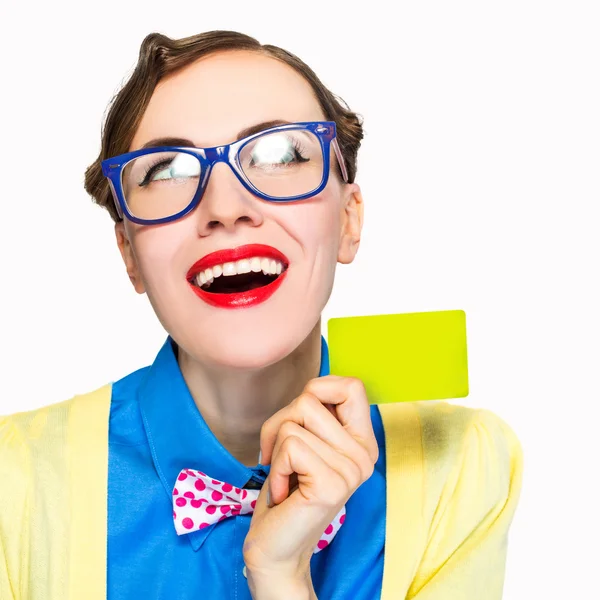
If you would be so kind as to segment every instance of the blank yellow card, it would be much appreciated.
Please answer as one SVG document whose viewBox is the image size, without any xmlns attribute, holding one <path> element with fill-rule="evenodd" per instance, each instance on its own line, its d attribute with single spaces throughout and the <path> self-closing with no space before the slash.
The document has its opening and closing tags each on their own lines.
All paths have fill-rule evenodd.
<svg viewBox="0 0 600 600">
<path fill-rule="evenodd" d="M 468 393 L 468 375 L 466 329 L 466 314 L 461 310 L 333 318 L 328 321 L 328 340 L 331 374 L 356 377 L 364 382 L 371 404 L 423 400 L 435 400 L 466 397 Z"/>
</svg>

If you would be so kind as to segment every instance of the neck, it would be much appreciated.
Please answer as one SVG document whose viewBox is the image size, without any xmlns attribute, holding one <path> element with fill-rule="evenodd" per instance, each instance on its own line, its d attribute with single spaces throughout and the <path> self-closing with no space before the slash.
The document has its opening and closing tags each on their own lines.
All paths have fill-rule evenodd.
<svg viewBox="0 0 600 600">
<path fill-rule="evenodd" d="M 321 320 L 319 320 L 312 331 L 294 351 L 278 362 L 264 368 L 251 370 L 221 369 L 217 372 L 198 362 L 179 348 L 178 361 L 184 378 L 199 411 L 213 433 L 225 448 L 245 466 L 256 466 L 260 449 L 260 430 L 265 421 L 300 395 L 307 382 L 318 375 L 321 361 Z"/>
</svg>

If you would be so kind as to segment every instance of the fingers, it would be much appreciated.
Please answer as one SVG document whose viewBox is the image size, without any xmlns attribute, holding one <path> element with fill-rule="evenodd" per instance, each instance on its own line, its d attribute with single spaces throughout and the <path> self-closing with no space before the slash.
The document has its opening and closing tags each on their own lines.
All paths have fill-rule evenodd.
<svg viewBox="0 0 600 600">
<path fill-rule="evenodd" d="M 365 479 L 370 476 L 374 464 L 367 450 L 345 430 L 341 424 L 323 405 L 313 394 L 304 393 L 295 400 L 295 406 L 281 410 L 277 418 L 266 422 L 261 431 L 261 439 L 264 432 L 265 440 L 271 434 L 271 429 L 276 427 L 274 445 L 268 456 L 263 456 L 263 463 L 275 462 L 269 458 L 277 456 L 277 441 L 282 442 L 289 434 L 297 434 L 312 447 L 323 457 L 329 457 L 328 463 L 334 468 L 340 466 L 342 458 L 355 464 L 359 474 L 363 474 Z M 304 435 L 302 430 L 311 435 Z M 288 420 L 280 421 L 286 416 Z"/>
<path fill-rule="evenodd" d="M 347 483 L 336 471 L 332 469 L 320 455 L 300 437 L 292 435 L 285 438 L 276 456 L 265 484 L 271 486 L 274 477 L 279 477 L 281 481 L 287 480 L 294 472 L 298 480 L 298 486 L 284 503 L 286 495 L 279 499 L 278 511 L 283 511 L 278 518 L 289 523 L 295 529 L 294 536 L 300 537 L 308 531 L 314 528 L 316 523 L 321 523 L 321 529 L 317 528 L 317 537 L 310 546 L 315 546 L 319 536 L 351 494 L 347 493 Z M 278 503 L 272 496 L 273 506 Z"/>
<path fill-rule="evenodd" d="M 338 419 L 346 431 L 365 448 L 375 464 L 378 457 L 378 446 L 373 430 L 370 412 L 370 406 L 363 382 L 357 378 L 330 375 L 311 379 L 304 389 L 318 398 L 323 402 L 329 404 L 334 404 Z"/>
<path fill-rule="evenodd" d="M 303 427 L 344 455 L 355 460 L 363 472 L 367 472 L 378 459 L 379 453 L 377 441 L 373 432 L 370 413 L 370 407 L 363 384 L 359 379 L 341 377 L 329 375 L 310 380 L 302 393 L 288 406 L 276 413 L 264 423 L 261 432 L 262 464 L 270 463 L 279 430 L 285 421 L 292 421 Z M 336 406 L 326 408 L 326 404 Z"/>
<path fill-rule="evenodd" d="M 292 421 L 285 421 L 279 430 L 273 452 L 273 459 L 267 483 L 271 493 L 272 504 L 278 504 L 288 497 L 293 480 L 297 478 L 298 484 L 303 483 L 302 492 L 306 499 L 318 500 L 322 505 L 332 502 L 336 505 L 347 500 L 362 483 L 372 475 L 374 467 L 364 449 L 346 433 L 344 433 L 351 446 L 350 456 L 337 450 L 300 425 Z M 312 487 L 314 481 L 308 473 L 302 474 L 296 471 L 290 471 L 294 459 L 292 455 L 296 450 L 308 453 L 308 459 L 304 461 L 306 465 L 313 455 L 318 458 L 319 473 L 327 484 L 335 483 L 332 489 L 323 485 Z M 299 446 L 297 440 L 301 440 L 304 444 Z M 336 422 L 336 426 L 341 429 L 340 425 Z M 306 447 L 313 453 L 307 452 Z M 325 469 L 321 468 L 324 463 Z"/>
<path fill-rule="evenodd" d="M 254 525 L 244 543 L 245 563 L 253 562 L 252 554 L 253 546 L 260 542 L 260 537 L 278 538 L 269 540 L 271 544 L 277 546 L 277 556 L 279 565 L 305 563 L 309 563 L 317 543 L 329 525 L 340 511 L 340 507 L 346 499 L 343 495 L 345 485 L 340 476 L 328 466 L 321 456 L 299 436 L 289 434 L 280 445 L 273 465 L 257 501 L 253 518 Z M 271 510 L 267 509 L 266 504 L 267 487 L 275 472 L 286 474 L 284 478 L 296 473 L 299 484 L 289 497 Z M 298 557 L 298 540 L 302 540 L 306 548 L 302 556 Z M 285 523 L 285 536 L 274 536 L 273 532 L 280 531 Z M 264 554 L 256 560 L 265 561 Z"/>
</svg>

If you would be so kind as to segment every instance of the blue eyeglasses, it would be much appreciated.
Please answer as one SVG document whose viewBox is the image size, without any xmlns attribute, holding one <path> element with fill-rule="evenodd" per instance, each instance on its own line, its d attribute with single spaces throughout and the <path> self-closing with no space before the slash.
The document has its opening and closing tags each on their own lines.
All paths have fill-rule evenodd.
<svg viewBox="0 0 600 600">
<path fill-rule="evenodd" d="M 109 181 L 119 216 L 140 224 L 159 224 L 176 220 L 186 215 L 198 205 L 207 186 L 211 170 L 217 162 L 227 163 L 243 186 L 258 197 L 271 202 L 289 202 L 310 198 L 323 190 L 329 178 L 330 168 L 330 147 L 334 149 L 344 182 L 348 182 L 348 175 L 336 136 L 336 122 L 325 121 L 284 124 L 261 131 L 230 144 L 208 148 L 200 148 L 165 146 L 137 150 L 102 161 L 102 171 Z"/>
</svg>

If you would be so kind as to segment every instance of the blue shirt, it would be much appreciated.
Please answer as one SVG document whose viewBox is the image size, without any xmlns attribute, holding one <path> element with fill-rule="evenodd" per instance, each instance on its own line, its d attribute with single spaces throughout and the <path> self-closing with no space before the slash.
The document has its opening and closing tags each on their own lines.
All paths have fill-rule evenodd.
<svg viewBox="0 0 600 600">
<path fill-rule="evenodd" d="M 138 370 L 113 384 L 109 425 L 107 586 L 109 600 L 157 599 L 182 600 L 251 600 L 243 562 L 242 547 L 250 525 L 252 514 L 234 516 L 198 531 L 178 536 L 173 521 L 172 492 L 179 472 L 184 468 L 197 469 L 236 487 L 245 487 L 252 479 L 259 488 L 269 473 L 269 466 L 246 467 L 229 453 L 210 430 L 194 402 L 179 368 L 172 339 L 168 338 L 151 366 Z M 311 556 L 311 575 L 317 598 L 325 600 L 375 600 L 381 597 L 385 535 L 386 501 L 384 430 L 377 404 L 371 406 L 371 419 L 379 447 L 379 458 L 372 476 L 359 487 L 346 504 L 346 520 L 328 547 Z M 329 374 L 329 359 L 326 341 L 322 336 L 320 376 Z"/>
</svg>

